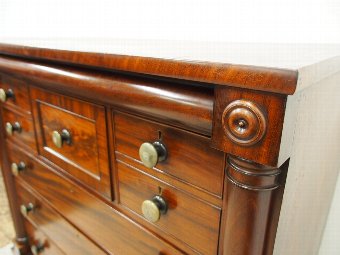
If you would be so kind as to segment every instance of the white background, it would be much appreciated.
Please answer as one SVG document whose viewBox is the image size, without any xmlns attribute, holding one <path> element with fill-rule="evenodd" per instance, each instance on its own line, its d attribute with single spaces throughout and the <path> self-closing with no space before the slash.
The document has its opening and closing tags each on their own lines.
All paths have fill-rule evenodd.
<svg viewBox="0 0 340 255">
<path fill-rule="evenodd" d="M 298 43 L 340 43 L 340 0 L 306 0 L 302 1 L 294 0 L 257 0 L 220 1 L 178 0 L 167 1 L 157 0 L 92 1 L 50 0 L 0 0 L 0 38 L 31 38 L 85 38 L 146 39 L 169 40 L 233 42 Z M 320 253 L 324 255 L 340 255 L 340 224 L 338 218 L 340 214 L 340 190 L 338 186 Z"/>
<path fill-rule="evenodd" d="M 0 36 L 5 37 L 96 37 L 152 39 L 248 42 L 285 42 L 324 43 L 335 42 L 340 43 L 339 27 L 340 21 L 340 0 L 279 0 L 241 0 L 235 1 L 201 0 L 130 0 L 118 1 L 98 0 L 94 1 L 78 0 L 0 0 Z"/>
</svg>

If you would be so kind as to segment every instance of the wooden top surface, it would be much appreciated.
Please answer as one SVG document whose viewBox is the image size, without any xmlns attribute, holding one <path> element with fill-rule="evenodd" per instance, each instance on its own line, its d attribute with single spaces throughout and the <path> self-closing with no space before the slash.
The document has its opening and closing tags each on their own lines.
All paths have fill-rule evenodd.
<svg viewBox="0 0 340 255">
<path fill-rule="evenodd" d="M 65 50 L 52 48 L 52 49 L 11 44 L 0 44 L 0 54 L 10 56 L 16 56 L 34 59 L 40 59 L 76 65 L 86 66 L 110 70 L 114 70 L 172 78 L 213 84 L 224 85 L 285 94 L 293 94 L 296 88 L 297 80 L 297 70 L 292 70 L 266 67 L 224 63 L 217 62 L 171 59 L 142 56 L 127 55 L 107 53 L 77 51 Z"/>
<path fill-rule="evenodd" d="M 46 40 L 0 39 L 0 50 L 0 54 L 37 59 L 42 59 L 98 68 L 131 72 L 200 82 L 238 87 L 285 94 L 293 94 L 340 70 L 340 46 L 333 44 L 316 45 L 298 44 L 268 44 L 187 42 L 181 42 L 137 40 L 88 39 L 52 39 Z"/>
</svg>

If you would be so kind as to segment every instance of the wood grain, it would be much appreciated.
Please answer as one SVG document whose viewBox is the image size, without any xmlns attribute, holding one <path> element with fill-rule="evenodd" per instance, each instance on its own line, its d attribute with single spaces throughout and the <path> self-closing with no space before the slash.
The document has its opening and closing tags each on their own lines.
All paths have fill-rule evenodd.
<svg viewBox="0 0 340 255">
<path fill-rule="evenodd" d="M 278 168 L 261 165 L 250 161 L 231 156 L 229 156 L 227 162 L 226 170 L 227 174 L 225 189 L 224 193 L 225 197 L 221 222 L 222 226 L 222 233 L 220 237 L 220 254 L 227 255 L 272 255 L 279 212 L 288 165 L 288 161 L 282 166 Z M 256 231 L 250 231 L 250 229 L 256 229 Z"/>
<path fill-rule="evenodd" d="M 33 88 L 31 90 L 32 103 L 36 122 L 36 127 L 39 144 L 39 150 L 41 155 L 63 168 L 78 179 L 105 196 L 111 199 L 110 173 L 108 156 L 106 122 L 105 109 L 101 106 L 91 104 L 68 97 L 66 97 Z M 62 129 L 67 129 L 71 135 L 71 145 L 63 144 L 62 148 L 56 147 L 52 141 L 52 132 L 56 130 L 61 133 Z"/>
<path fill-rule="evenodd" d="M 125 75 L 82 69 L 78 69 L 57 65 L 51 65 L 28 61 L 19 60 L 10 58 L 0 57 L 0 71 L 11 75 L 20 79 L 24 79 L 37 86 L 54 91 L 61 92 L 68 95 L 79 97 L 83 100 L 107 104 L 123 110 L 131 112 L 170 124 L 210 136 L 212 123 L 211 124 L 213 105 L 213 87 L 204 87 L 201 85 L 184 84 L 145 78 L 142 79 Z"/>
<path fill-rule="evenodd" d="M 0 44 L 0 53 L 4 55 L 24 57 L 34 59 L 47 60 L 57 62 L 115 70 L 145 74 L 207 83 L 223 85 L 286 94 L 293 94 L 295 90 L 297 81 L 297 71 L 262 67 L 248 66 L 205 62 L 178 60 L 161 59 L 153 58 L 95 53 L 91 53 L 29 47 L 4 44 Z"/>
<path fill-rule="evenodd" d="M 32 203 L 35 207 L 34 211 L 28 214 L 26 218 L 29 221 L 48 237 L 51 240 L 58 245 L 60 245 L 65 254 L 80 255 L 102 255 L 107 254 L 90 241 L 87 237 L 75 228 L 69 223 L 59 214 L 50 207 L 47 204 L 37 193 L 32 191 L 27 185 L 18 178 L 16 183 L 16 187 L 18 191 L 18 203 L 25 205 Z"/>
<path fill-rule="evenodd" d="M 20 111 L 20 110 L 24 112 L 29 113 L 31 112 L 31 108 L 29 96 L 28 87 L 26 83 L 19 79 L 13 79 L 12 77 L 4 75 L 1 75 L 2 77 L 0 81 L 0 88 L 5 89 L 3 90 L 8 91 L 10 88 L 14 93 L 14 97 L 12 98 L 7 99 L 6 103 L 2 103 L 3 105 L 7 105 L 15 108 Z"/>
<path fill-rule="evenodd" d="M 160 220 L 154 224 L 160 229 L 189 245 L 201 254 L 211 255 L 216 254 L 217 250 L 219 227 L 220 213 L 220 209 L 198 200 L 182 191 L 146 174 L 123 163 L 118 162 L 118 173 L 120 197 L 120 204 L 128 208 L 137 214 L 142 216 L 141 206 L 144 200 L 150 199 L 159 194 L 159 188 L 162 188 L 162 196 L 167 201 L 169 209 L 166 214 L 161 216 Z M 153 224 L 145 220 L 144 225 Z"/>
<path fill-rule="evenodd" d="M 117 150 L 113 158 L 115 159 L 113 165 L 116 166 L 112 169 L 116 170 L 117 166 L 116 165 L 116 161 L 120 161 L 140 170 L 147 174 L 159 179 L 175 187 L 189 193 L 193 196 L 201 200 L 203 200 L 218 207 L 221 207 L 223 202 L 222 197 L 216 195 L 189 183 L 177 178 L 175 178 L 165 172 L 157 170 L 154 168 L 152 169 L 144 166 L 138 161 L 133 158 L 121 153 L 120 154 Z M 115 177 L 113 181 L 113 185 L 118 187 L 117 181 L 118 177 Z M 120 192 L 117 187 L 117 192 L 117 194 Z M 117 200 L 118 202 L 118 197 Z"/>
<path fill-rule="evenodd" d="M 28 221 L 24 221 L 24 224 L 28 234 L 28 238 L 29 244 L 30 246 L 35 245 L 43 245 L 44 247 L 43 252 L 42 250 L 41 254 L 58 255 L 66 255 L 58 246 L 46 237 L 46 235 L 42 232 L 35 226 L 31 223 Z"/>
<path fill-rule="evenodd" d="M 256 92 L 248 90 L 219 87 L 215 91 L 214 118 L 213 122 L 212 143 L 213 147 L 234 155 L 254 161 L 264 165 L 277 166 L 280 148 L 280 144 L 284 117 L 285 112 L 286 96 L 277 94 Z M 230 138 L 225 131 L 229 122 L 223 119 L 223 114 L 228 105 L 239 100 L 251 103 L 250 105 L 256 105 L 266 118 L 266 128 L 263 137 L 254 144 L 246 145 L 241 144 Z M 255 133 L 259 131 L 260 126 L 254 126 L 249 120 L 246 124 L 244 131 L 240 132 L 240 135 L 248 133 L 248 129 L 252 129 Z M 239 118 L 240 122 L 246 120 L 247 116 Z M 237 109 L 240 114 L 241 108 Z"/>
<path fill-rule="evenodd" d="M 35 191 L 45 198 L 46 203 L 54 209 L 68 221 L 72 223 L 77 229 L 86 234 L 88 238 L 92 240 L 105 250 L 110 254 L 121 255 L 177 255 L 184 254 L 171 245 L 131 220 L 104 202 L 89 193 L 78 185 L 62 176 L 62 175 L 40 161 L 36 157 L 27 154 L 20 149 L 15 147 L 11 147 L 11 151 L 15 150 L 15 154 L 30 165 L 29 170 L 21 173 L 19 177 Z"/>
<path fill-rule="evenodd" d="M 9 207 L 13 221 L 13 224 L 15 232 L 15 240 L 13 240 L 18 250 L 24 254 L 28 251 L 28 245 L 26 235 L 26 231 L 24 225 L 23 220 L 19 212 L 19 208 L 17 202 L 17 192 L 14 184 L 14 180 L 10 171 L 10 161 L 8 157 L 8 151 L 5 144 L 5 134 L 2 115 L 0 121 L 0 155 L 1 169 L 6 191 L 8 197 Z M 1 107 L 0 110 L 1 114 L 3 111 L 3 107 Z"/>
<path fill-rule="evenodd" d="M 36 152 L 37 151 L 37 147 L 33 122 L 32 118 L 30 114 L 25 114 L 14 109 L 10 109 L 6 107 L 3 107 L 3 127 L 8 122 L 12 124 L 12 125 L 16 122 L 20 123 L 21 128 L 20 132 L 15 131 L 12 135 L 8 135 L 6 132 L 6 139 L 7 139 L 16 143 L 28 149 L 32 150 Z"/>
<path fill-rule="evenodd" d="M 141 163 L 139 155 L 139 148 L 142 143 L 147 142 L 154 142 L 160 138 L 167 148 L 168 156 L 166 160 L 158 163 L 154 169 L 179 179 L 185 182 L 198 187 L 221 198 L 223 187 L 223 175 L 224 153 L 210 147 L 210 141 L 208 138 L 160 124 L 144 120 L 140 118 L 118 113 L 114 114 L 115 132 L 115 150 L 129 156 L 137 160 Z"/>
<path fill-rule="evenodd" d="M 297 76 L 295 71 L 212 63 L 201 63 L 134 57 L 80 53 L 0 46 L 0 51 L 25 57 L 0 56 L 1 85 L 14 87 L 17 91 L 17 105 L 13 100 L 1 105 L 1 131 L 7 119 L 12 122 L 19 118 L 28 134 L 22 132 L 6 139 L 1 137 L 2 160 L 17 231 L 17 241 L 23 245 L 26 229 L 31 235 L 40 230 L 53 245 L 72 250 L 71 243 L 78 234 L 84 244 L 81 248 L 90 250 L 97 246 L 107 254 L 124 255 L 175 255 L 179 254 L 226 255 L 268 255 L 272 253 L 285 179 L 286 165 L 281 168 L 277 166 L 287 94 L 294 93 Z M 42 206 L 36 215 L 29 215 L 27 219 L 39 229 L 33 230 L 18 214 L 15 200 L 30 198 L 21 192 L 18 198 L 10 171 L 10 163 L 24 161 L 27 167 L 16 179 Z M 161 139 L 168 149 L 168 158 L 151 169 L 142 165 L 138 153 L 140 144 Z M 148 223 L 141 214 L 141 203 L 159 193 L 159 186 L 170 207 L 169 211 L 155 224 Z M 65 128 L 71 133 L 71 143 L 59 149 L 51 142 L 51 131 L 60 131 Z M 243 110 L 229 106 L 234 102 L 243 102 Z M 33 107 L 30 115 L 30 106 L 24 103 L 28 98 Z M 28 140 L 19 139 L 20 134 L 24 134 Z M 34 134 L 37 134 L 38 152 Z"/>
</svg>

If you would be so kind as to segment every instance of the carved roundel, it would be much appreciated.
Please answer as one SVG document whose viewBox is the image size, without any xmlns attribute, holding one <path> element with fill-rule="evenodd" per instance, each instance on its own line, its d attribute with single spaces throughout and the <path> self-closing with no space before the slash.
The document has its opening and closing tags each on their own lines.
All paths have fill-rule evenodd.
<svg viewBox="0 0 340 255">
<path fill-rule="evenodd" d="M 245 100 L 237 100 L 230 103 L 225 109 L 222 116 L 222 124 L 225 132 L 228 137 L 234 142 L 240 145 L 246 146 L 253 145 L 260 141 L 263 137 L 266 131 L 267 122 L 265 117 L 263 113 L 257 105 L 253 102 Z"/>
</svg>

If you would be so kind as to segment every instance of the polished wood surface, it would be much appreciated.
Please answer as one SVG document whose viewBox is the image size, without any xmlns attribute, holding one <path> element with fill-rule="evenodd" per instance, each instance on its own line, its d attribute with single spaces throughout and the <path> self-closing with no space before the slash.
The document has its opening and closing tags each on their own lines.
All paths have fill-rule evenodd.
<svg viewBox="0 0 340 255">
<path fill-rule="evenodd" d="M 68 95 L 73 95 L 82 99 L 111 105 L 123 110 L 135 113 L 173 125 L 207 135 L 211 135 L 211 123 L 213 107 L 213 88 L 204 86 L 200 84 L 195 86 L 188 85 L 184 86 L 180 83 L 143 78 L 144 79 L 113 73 L 92 71 L 81 69 L 71 68 L 67 66 L 44 64 L 38 62 L 21 60 L 0 56 L 0 72 L 7 73 L 20 79 L 24 79 L 38 86 L 54 91 L 58 91 Z"/>
<path fill-rule="evenodd" d="M 288 163 L 278 167 L 278 159 L 287 95 L 294 92 L 297 75 L 294 71 L 205 63 L 193 63 L 121 56 L 77 53 L 2 46 L 0 50 L 11 55 L 22 54 L 22 58 L 0 55 L 0 79 L 4 89 L 13 88 L 17 97 L 1 104 L 1 141 L 2 165 L 16 229 L 18 245 L 22 246 L 22 255 L 27 254 L 28 244 L 24 242 L 27 235 L 33 243 L 39 235 L 66 254 L 171 255 L 179 254 L 206 255 L 272 255 Z M 154 142 L 161 143 L 167 155 L 153 167 L 143 165 L 139 151 L 141 145 L 148 142 L 152 151 Z M 27 214 L 25 224 L 19 210 L 17 200 L 21 203 L 32 200 L 39 205 L 36 212 Z M 23 131 L 10 136 L 5 134 L 5 123 L 7 122 L 22 122 Z M 26 167 L 15 176 L 11 175 L 11 163 L 24 162 Z M 159 211 L 164 204 L 170 207 L 157 218 Z"/>
<path fill-rule="evenodd" d="M 272 228 L 276 228 L 278 219 L 277 211 L 280 206 L 276 201 L 281 201 L 288 166 L 288 162 L 279 168 L 265 166 L 250 161 L 235 157 L 230 156 L 227 160 L 226 173 L 227 176 L 224 194 L 225 198 L 225 204 L 223 207 L 223 215 L 221 221 L 223 232 L 220 241 L 224 245 L 220 247 L 220 254 L 227 255 L 233 255 L 272 254 L 272 250 L 274 241 L 272 237 Z M 256 232 L 248 231 L 256 227 Z M 232 235 L 227 234 L 232 232 Z"/>
<path fill-rule="evenodd" d="M 2 79 L 0 81 L 0 89 L 4 89 L 5 91 L 12 90 L 14 95 L 14 96 L 6 100 L 4 104 L 29 113 L 31 112 L 31 109 L 29 96 L 28 87 L 26 83 L 19 79 L 13 79 L 12 77 L 8 76 L 2 75 Z"/>
<path fill-rule="evenodd" d="M 30 246 L 43 246 L 43 250 L 39 253 L 41 254 L 58 255 L 66 255 L 66 253 L 65 253 L 50 240 L 48 239 L 44 233 L 43 233 L 38 229 L 30 222 L 25 220 L 24 224 L 27 231 L 29 243 Z M 31 252 L 30 255 L 32 254 Z"/>
<path fill-rule="evenodd" d="M 82 255 L 101 255 L 108 254 L 95 245 L 83 234 L 71 225 L 58 213 L 49 206 L 46 203 L 43 198 L 38 198 L 38 193 L 34 192 L 23 182 L 17 177 L 16 187 L 18 191 L 18 201 L 19 205 L 26 205 L 30 203 L 34 204 L 34 210 L 27 215 L 26 219 L 34 225 L 38 227 L 40 231 L 44 233 L 53 242 L 63 246 L 61 248 L 65 254 Z"/>
<path fill-rule="evenodd" d="M 217 250 L 219 227 L 220 213 L 220 209 L 198 200 L 186 193 L 159 180 L 145 174 L 140 171 L 129 166 L 119 161 L 118 165 L 119 193 L 120 204 L 132 210 L 137 214 L 142 216 L 141 206 L 144 200 L 150 199 L 156 195 L 160 195 L 164 198 L 168 205 L 168 210 L 165 215 L 162 215 L 159 221 L 154 224 L 163 231 L 177 238 L 190 246 L 202 254 L 216 254 Z M 145 219 L 145 225 L 152 224 Z"/>
<path fill-rule="evenodd" d="M 286 96 L 282 95 L 265 93 L 260 93 L 247 90 L 218 87 L 215 91 L 214 120 L 212 140 L 212 146 L 231 154 L 235 155 L 266 165 L 277 166 L 280 148 L 281 134 L 283 126 L 286 100 Z M 237 126 L 235 129 L 236 131 L 240 130 L 239 134 L 234 132 L 235 136 L 239 135 L 240 139 L 249 139 L 252 141 L 252 137 L 262 132 L 260 139 L 250 143 L 240 143 L 231 138 L 226 131 L 228 125 Z M 236 116 L 229 122 L 225 120 L 225 111 L 231 103 L 237 102 L 240 98 L 245 106 L 240 105 L 235 107 Z M 244 127 L 238 126 L 240 121 L 245 123 Z M 259 111 L 263 117 L 259 116 Z M 261 125 L 261 121 L 266 123 L 262 123 L 264 126 Z M 253 114 L 253 118 L 249 117 Z M 247 111 L 243 112 L 245 108 Z"/>
<path fill-rule="evenodd" d="M 62 96 L 33 88 L 31 90 L 32 103 L 34 111 L 36 123 L 36 128 L 38 137 L 40 154 L 63 168 L 78 179 L 107 197 L 111 197 L 110 176 L 108 158 L 107 137 L 105 113 L 105 109 L 101 106 L 94 105 L 71 98 Z M 71 144 L 63 144 L 60 149 L 52 142 L 52 135 L 53 131 L 62 132 L 63 128 L 69 131 L 71 136 Z"/>
<path fill-rule="evenodd" d="M 2 174 L 9 202 L 10 209 L 16 236 L 14 238 L 13 242 L 15 243 L 17 250 L 23 254 L 28 253 L 27 236 L 22 217 L 20 213 L 19 207 L 17 201 L 17 193 L 13 178 L 10 169 L 10 164 L 6 148 L 5 141 L 5 130 L 3 122 L 3 118 L 0 118 L 0 155 L 1 159 L 0 161 Z M 1 106 L 0 111 L 2 117 L 3 108 Z"/>
<path fill-rule="evenodd" d="M 0 44 L 0 53 L 4 55 L 26 57 L 64 63 L 70 63 L 76 65 L 88 66 L 116 70 L 180 79 L 185 80 L 245 88 L 264 91 L 286 94 L 293 94 L 296 88 L 297 76 L 297 71 L 271 68 L 238 65 L 215 63 L 192 61 L 164 59 L 130 56 L 108 54 L 90 53 L 38 48 L 4 44 Z"/>
<path fill-rule="evenodd" d="M 147 174 L 159 179 L 169 184 L 190 194 L 199 199 L 203 200 L 216 206 L 221 207 L 223 202 L 222 197 L 220 197 L 203 189 L 201 189 L 187 182 L 184 182 L 180 179 L 172 177 L 174 176 L 169 175 L 162 171 L 158 171 L 154 168 L 152 169 L 140 164 L 140 162 L 132 158 L 118 152 L 116 152 L 114 156 L 115 171 L 117 167 L 116 164 L 118 161 L 123 162 L 129 165 L 142 171 Z M 118 187 L 116 174 L 114 174 L 114 178 L 113 182 L 117 190 L 117 195 L 119 192 Z"/>
<path fill-rule="evenodd" d="M 30 166 L 28 170 L 21 173 L 20 178 L 45 198 L 46 202 L 60 213 L 78 229 L 99 246 L 110 254 L 127 255 L 157 255 L 161 254 L 166 255 L 182 254 L 182 253 L 147 230 L 136 224 L 128 218 L 119 212 L 113 209 L 112 207 L 86 191 L 73 182 L 68 180 L 50 167 L 38 161 L 32 156 L 28 155 L 18 148 L 11 147 L 12 154 L 10 158 L 19 158 L 25 162 Z"/>
<path fill-rule="evenodd" d="M 11 109 L 11 110 L 4 106 L 3 111 L 3 125 L 6 125 L 6 123 L 10 123 L 12 125 L 17 122 L 19 123 L 21 127 L 21 131 L 20 132 L 16 131 L 13 131 L 12 135 L 10 135 L 6 133 L 6 139 L 10 140 L 27 148 L 29 148 L 35 151 L 37 150 L 34 127 L 33 125 L 33 121 L 30 115 L 24 114 L 18 111 L 14 111 L 14 109 Z"/>
<path fill-rule="evenodd" d="M 224 155 L 222 152 L 215 150 L 210 147 L 210 142 L 208 138 L 167 126 L 144 120 L 140 118 L 118 113 L 114 113 L 115 151 L 124 154 L 140 162 L 139 148 L 143 142 L 153 142 L 161 139 L 167 149 L 168 155 L 167 159 L 157 164 L 154 170 L 163 172 L 185 182 L 221 197 L 223 186 L 223 174 L 224 176 L 223 163 Z"/>
</svg>

